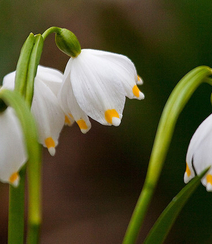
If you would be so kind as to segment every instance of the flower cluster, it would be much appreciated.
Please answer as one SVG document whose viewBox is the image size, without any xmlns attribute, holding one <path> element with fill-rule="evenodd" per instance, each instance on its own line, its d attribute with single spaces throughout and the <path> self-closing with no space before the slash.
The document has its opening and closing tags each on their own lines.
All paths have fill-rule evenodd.
<svg viewBox="0 0 212 244">
<path fill-rule="evenodd" d="M 144 94 L 139 89 L 137 85 L 142 84 L 142 80 L 137 74 L 135 66 L 130 59 L 125 56 L 108 52 L 88 49 L 84 49 L 75 57 L 71 57 L 67 64 L 64 74 L 54 69 L 38 66 L 34 84 L 34 93 L 31 110 L 37 124 L 39 141 L 43 146 L 48 148 L 49 153 L 53 156 L 57 145 L 60 132 L 65 124 L 71 125 L 75 120 L 83 134 L 91 128 L 89 117 L 104 125 L 111 125 L 118 126 L 121 122 L 126 97 L 131 99 L 135 98 L 140 100 L 144 98 Z M 0 161 L 0 180 L 4 182 L 8 182 L 14 185 L 18 185 L 18 171 L 27 159 L 26 151 L 20 126 L 14 112 L 11 108 L 7 108 L 6 111 L 0 114 L 0 142 L 2 159 Z M 16 71 L 4 76 L 2 89 L 14 89 Z M 10 153 L 8 146 L 15 148 L 13 154 Z"/>
</svg>

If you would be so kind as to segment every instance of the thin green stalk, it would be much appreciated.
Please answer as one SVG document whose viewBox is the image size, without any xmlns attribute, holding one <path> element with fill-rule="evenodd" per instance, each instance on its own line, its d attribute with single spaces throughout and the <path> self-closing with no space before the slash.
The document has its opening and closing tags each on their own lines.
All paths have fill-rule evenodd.
<svg viewBox="0 0 212 244">
<path fill-rule="evenodd" d="M 8 230 L 8 244 L 23 244 L 24 242 L 24 215 L 25 187 L 25 177 L 26 167 L 23 167 L 19 173 L 20 177 L 20 180 L 19 185 L 16 189 L 15 187 L 10 185 L 9 190 L 9 211 Z"/>
<path fill-rule="evenodd" d="M 212 75 L 212 71 L 209 67 L 201 66 L 194 69 L 187 74 L 182 79 L 175 88 L 171 94 L 164 108 L 159 124 L 154 143 L 152 151 L 148 168 L 147 174 L 143 188 L 135 208 L 127 230 L 122 244 L 132 244 L 136 242 L 137 238 L 153 194 L 161 172 L 163 164 L 165 160 L 171 140 L 175 125 L 177 121 L 179 115 L 191 96 L 200 84 L 204 82 L 208 82 L 211 86 L 212 83 L 208 76 Z"/>
<path fill-rule="evenodd" d="M 57 27 L 51 27 L 47 29 L 42 35 L 42 36 L 44 40 L 52 33 L 59 33 L 61 28 Z"/>
</svg>

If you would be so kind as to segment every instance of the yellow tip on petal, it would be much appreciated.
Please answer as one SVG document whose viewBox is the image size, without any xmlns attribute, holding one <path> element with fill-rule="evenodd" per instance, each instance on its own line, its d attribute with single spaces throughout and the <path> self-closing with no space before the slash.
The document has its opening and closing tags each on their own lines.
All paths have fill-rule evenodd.
<svg viewBox="0 0 212 244">
<path fill-rule="evenodd" d="M 73 116 L 71 115 L 73 114 L 67 114 L 69 115 L 65 115 L 65 125 L 71 126 L 73 124 L 74 120 Z"/>
<path fill-rule="evenodd" d="M 13 185 L 15 187 L 17 187 L 19 183 L 20 177 L 18 173 L 19 172 L 15 172 L 10 176 L 9 181 L 9 183 Z"/>
<path fill-rule="evenodd" d="M 206 183 L 207 181 L 206 187 L 207 191 L 212 191 L 212 175 L 211 174 L 207 174 L 206 179 Z"/>
<path fill-rule="evenodd" d="M 207 174 L 206 179 L 207 183 L 210 183 L 212 186 L 212 175 L 211 174 Z"/>
<path fill-rule="evenodd" d="M 115 109 L 108 109 L 110 110 L 106 110 L 105 113 L 105 119 L 108 123 L 113 125 L 115 126 L 119 126 L 121 121 L 121 120 L 118 113 Z"/>
<path fill-rule="evenodd" d="M 189 168 L 187 162 L 186 164 L 186 172 L 188 177 L 190 177 L 191 173 L 190 169 Z"/>
<path fill-rule="evenodd" d="M 49 152 L 51 156 L 54 156 L 56 151 L 55 148 L 55 143 L 53 139 L 51 138 L 53 137 L 49 137 L 45 139 L 45 144 L 48 149 Z"/>
<path fill-rule="evenodd" d="M 144 95 L 139 89 L 136 84 L 135 86 L 134 84 L 134 88 L 133 86 L 132 91 L 135 97 L 139 99 L 139 100 L 144 99 Z"/>
<path fill-rule="evenodd" d="M 184 176 L 184 182 L 187 183 L 193 178 L 191 171 L 187 163 L 186 164 L 186 170 Z"/>
<path fill-rule="evenodd" d="M 89 128 L 86 123 L 83 119 L 79 119 L 81 120 L 76 121 L 82 133 L 86 133 L 89 129 Z"/>
<path fill-rule="evenodd" d="M 71 125 L 71 121 L 69 119 L 67 115 L 65 115 L 65 125 Z"/>
<path fill-rule="evenodd" d="M 143 81 L 139 75 L 137 75 L 137 79 L 136 83 L 139 85 L 142 85 L 143 83 Z"/>
</svg>

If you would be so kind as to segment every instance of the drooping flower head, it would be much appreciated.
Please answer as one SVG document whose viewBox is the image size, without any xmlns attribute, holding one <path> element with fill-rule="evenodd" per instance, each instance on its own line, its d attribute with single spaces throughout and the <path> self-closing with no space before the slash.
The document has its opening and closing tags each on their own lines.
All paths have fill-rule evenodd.
<svg viewBox="0 0 212 244">
<path fill-rule="evenodd" d="M 144 94 L 138 89 L 137 84 L 142 84 L 142 80 L 137 74 L 135 66 L 130 59 L 123 55 L 103 51 L 88 49 L 82 49 L 80 53 L 75 57 L 70 58 L 66 66 L 62 85 L 58 95 L 60 103 L 64 111 L 77 122 L 82 132 L 85 133 L 91 128 L 91 124 L 89 120 L 89 117 L 104 125 L 111 125 L 118 126 L 121 122 L 126 97 L 131 99 L 135 98 L 140 100 L 144 98 Z"/>
<path fill-rule="evenodd" d="M 186 157 L 186 171 L 184 175 L 184 182 L 186 183 L 192 179 L 195 175 L 198 175 L 204 170 L 210 166 L 212 166 L 212 113 L 210 116 L 205 119 L 197 129 L 192 138 L 189 145 Z M 202 184 L 206 187 L 207 191 L 212 191 L 212 168 L 210 168 L 206 175 L 202 178 Z"/>
<path fill-rule="evenodd" d="M 57 94 L 59 90 L 62 83 L 62 79 L 63 77 L 62 73 L 54 69 L 45 67 L 39 65 L 35 79 L 34 88 L 34 93 L 31 110 L 35 118 L 38 129 L 39 141 L 43 146 L 48 148 L 50 154 L 53 155 L 55 154 L 55 148 L 57 145 L 60 132 L 64 124 L 65 118 L 65 114 L 60 106 L 57 98 Z M 3 82 L 3 87 L 10 89 L 14 89 L 15 75 L 16 72 L 12 72 L 4 77 Z"/>
<path fill-rule="evenodd" d="M 8 107 L 5 111 L 0 113 L 0 180 L 5 183 L 9 183 L 16 187 L 19 183 L 20 178 L 18 173 L 21 168 L 27 160 L 27 155 L 25 146 L 24 141 L 22 129 L 19 121 L 16 116 L 15 112 L 12 108 Z"/>
</svg>

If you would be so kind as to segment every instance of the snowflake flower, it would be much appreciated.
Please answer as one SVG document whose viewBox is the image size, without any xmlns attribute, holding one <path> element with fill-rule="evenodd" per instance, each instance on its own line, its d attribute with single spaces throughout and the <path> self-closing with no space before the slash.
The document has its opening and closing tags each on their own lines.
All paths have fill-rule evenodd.
<svg viewBox="0 0 212 244">
<path fill-rule="evenodd" d="M 85 133 L 91 128 L 91 124 L 89 120 L 88 116 L 93 119 L 104 125 L 111 125 L 118 126 L 121 122 L 126 96 L 131 99 L 135 98 L 140 100 L 144 99 L 144 95 L 137 86 L 137 84 L 142 84 L 142 80 L 137 74 L 135 66 L 130 59 L 125 56 L 103 51 L 88 49 L 83 49 L 78 56 L 70 58 L 66 66 L 62 85 L 58 95 L 59 100 L 62 107 L 66 114 L 67 114 L 76 121 L 83 133 Z"/>
<path fill-rule="evenodd" d="M 39 137 L 39 142 L 45 147 L 47 147 L 49 152 L 52 156 L 55 155 L 55 147 L 57 146 L 58 142 L 59 135 L 61 131 L 64 124 L 65 116 L 63 111 L 58 102 L 57 96 L 57 92 L 59 91 L 62 81 L 63 76 L 61 72 L 60 72 L 55 69 L 44 67 L 39 65 L 38 67 L 37 74 L 35 78 L 34 89 L 34 95 L 31 110 L 35 118 L 37 124 Z M 3 87 L 10 89 L 14 89 L 15 71 L 4 77 L 3 82 Z"/>
</svg>

